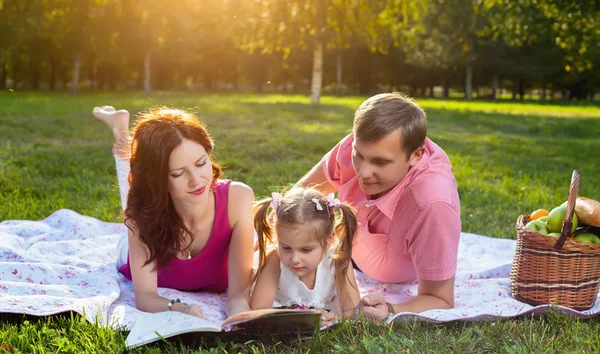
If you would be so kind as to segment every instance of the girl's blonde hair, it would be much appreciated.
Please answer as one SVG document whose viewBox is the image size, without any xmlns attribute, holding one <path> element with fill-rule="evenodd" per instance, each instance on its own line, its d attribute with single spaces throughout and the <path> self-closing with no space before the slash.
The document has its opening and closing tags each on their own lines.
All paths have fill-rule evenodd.
<svg viewBox="0 0 600 354">
<path fill-rule="evenodd" d="M 338 238 L 333 258 L 334 258 L 336 287 L 343 290 L 348 280 L 347 273 L 351 263 L 353 237 L 357 229 L 357 220 L 354 209 L 350 206 L 337 200 L 333 200 L 332 196 L 326 197 L 318 191 L 312 188 L 293 188 L 280 198 L 267 198 L 254 203 L 254 226 L 258 234 L 259 252 L 259 267 L 254 277 L 253 282 L 257 279 L 264 268 L 267 256 L 267 248 L 269 244 L 277 245 L 276 226 L 283 223 L 292 226 L 301 225 L 306 228 L 310 228 L 319 239 L 321 246 L 326 248 L 332 234 Z M 317 201 L 322 210 L 317 209 Z M 346 294 L 337 294 L 342 298 Z"/>
</svg>

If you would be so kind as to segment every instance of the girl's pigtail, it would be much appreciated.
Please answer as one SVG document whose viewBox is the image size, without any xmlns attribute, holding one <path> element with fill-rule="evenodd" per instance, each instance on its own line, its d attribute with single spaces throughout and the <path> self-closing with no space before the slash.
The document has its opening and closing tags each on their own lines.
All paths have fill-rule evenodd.
<svg viewBox="0 0 600 354">
<path fill-rule="evenodd" d="M 335 274 L 336 286 L 340 291 L 345 288 L 346 282 L 350 282 L 347 276 L 348 272 L 348 268 L 351 266 L 352 256 L 352 245 L 355 233 L 357 230 L 357 220 L 354 209 L 348 205 L 342 203 L 339 207 L 341 214 L 341 218 L 337 218 L 334 230 L 336 235 L 339 239 L 339 243 L 335 253 Z M 339 293 L 340 298 L 347 295 L 343 293 Z"/>
<path fill-rule="evenodd" d="M 273 198 L 267 198 L 262 200 L 261 200 L 254 203 L 253 211 L 254 217 L 254 227 L 257 233 L 258 237 L 259 262 L 258 269 L 252 280 L 252 284 L 255 282 L 264 268 L 266 260 L 268 243 L 273 244 L 273 229 L 268 220 L 269 218 L 269 208 Z"/>
</svg>

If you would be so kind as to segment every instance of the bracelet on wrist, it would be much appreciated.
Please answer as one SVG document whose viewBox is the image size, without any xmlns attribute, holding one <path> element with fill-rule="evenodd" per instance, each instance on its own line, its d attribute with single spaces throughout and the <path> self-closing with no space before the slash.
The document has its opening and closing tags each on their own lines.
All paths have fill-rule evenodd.
<svg viewBox="0 0 600 354">
<path fill-rule="evenodd" d="M 183 302 L 178 298 L 179 299 L 174 300 L 170 300 L 168 304 L 167 305 L 167 311 L 171 311 L 172 310 L 172 306 L 176 303 L 182 303 L 183 305 L 187 305 L 187 303 Z"/>
</svg>

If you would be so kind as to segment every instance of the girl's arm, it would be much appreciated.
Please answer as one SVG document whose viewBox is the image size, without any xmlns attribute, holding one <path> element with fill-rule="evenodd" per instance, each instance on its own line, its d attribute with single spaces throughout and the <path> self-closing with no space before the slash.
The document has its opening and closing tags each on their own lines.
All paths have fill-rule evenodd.
<svg viewBox="0 0 600 354">
<path fill-rule="evenodd" d="M 135 296 L 136 308 L 142 311 L 155 313 L 158 312 L 167 311 L 170 300 L 158 295 L 157 288 L 157 271 L 155 270 L 156 262 L 152 262 L 144 266 L 144 264 L 149 256 L 149 250 L 136 235 L 138 231 L 136 225 L 128 225 L 132 227 L 128 231 L 129 260 Z M 193 313 L 190 312 L 191 308 L 190 305 L 187 306 L 182 303 L 175 303 L 170 310 L 188 313 L 200 316 L 202 312 L 196 313 L 198 309 L 194 309 Z"/>
<path fill-rule="evenodd" d="M 280 271 L 280 259 L 277 251 L 273 250 L 268 256 L 265 263 L 265 266 L 257 280 L 251 297 L 250 306 L 252 310 L 272 308 L 279 283 Z"/>
<path fill-rule="evenodd" d="M 229 189 L 228 206 L 228 213 L 233 232 L 232 230 L 228 259 L 228 282 L 227 301 L 225 310 L 228 316 L 231 316 L 241 312 L 250 310 L 249 301 L 249 295 L 250 283 L 252 275 L 253 255 L 253 236 L 254 232 L 253 221 L 252 204 L 254 200 L 254 194 L 251 188 L 244 184 L 239 182 L 232 182 Z"/>
<path fill-rule="evenodd" d="M 344 289 L 337 289 L 338 293 L 338 297 L 340 300 L 340 309 L 343 317 L 348 318 L 352 317 L 355 308 L 361 300 L 360 295 L 355 277 L 354 270 L 352 266 L 348 266 L 347 279 L 346 278 Z M 340 294 L 344 294 L 343 296 Z"/>
</svg>

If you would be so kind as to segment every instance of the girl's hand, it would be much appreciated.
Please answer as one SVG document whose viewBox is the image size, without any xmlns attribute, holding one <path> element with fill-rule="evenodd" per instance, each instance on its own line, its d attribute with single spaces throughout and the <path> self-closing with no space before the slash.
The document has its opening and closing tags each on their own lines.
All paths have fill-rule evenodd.
<svg viewBox="0 0 600 354">
<path fill-rule="evenodd" d="M 195 304 L 189 304 L 188 306 L 187 304 L 184 310 L 184 313 L 194 316 L 204 319 L 206 319 L 206 318 L 203 313 L 202 309 L 199 305 Z"/>
<path fill-rule="evenodd" d="M 329 311 L 323 311 L 322 320 L 323 324 L 330 325 L 336 322 L 339 318 L 339 317 L 336 313 Z"/>
</svg>

